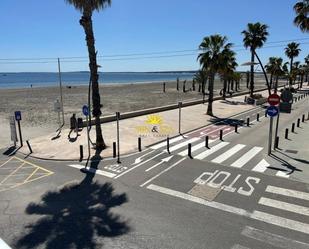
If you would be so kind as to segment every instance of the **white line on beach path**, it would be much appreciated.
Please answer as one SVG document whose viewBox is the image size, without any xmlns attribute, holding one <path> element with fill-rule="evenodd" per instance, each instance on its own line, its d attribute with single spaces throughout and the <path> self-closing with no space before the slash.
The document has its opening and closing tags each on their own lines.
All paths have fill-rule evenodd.
<svg viewBox="0 0 309 249">
<path fill-rule="evenodd" d="M 309 244 L 294 240 L 275 234 L 264 231 L 248 226 L 246 226 L 240 234 L 249 238 L 263 242 L 276 247 L 288 249 L 292 248 L 296 249 L 309 249 Z"/>
<path fill-rule="evenodd" d="M 263 149 L 262 147 L 254 147 L 246 153 L 241 157 L 233 163 L 230 165 L 233 167 L 241 168 L 242 167 Z"/>
<path fill-rule="evenodd" d="M 289 173 L 285 171 L 281 171 L 279 170 L 276 174 L 276 176 L 280 177 L 289 178 L 290 174 Z"/>
<path fill-rule="evenodd" d="M 3 249 L 11 249 L 11 247 L 9 247 L 0 237 L 0 248 Z"/>
<path fill-rule="evenodd" d="M 139 163 L 144 159 L 141 159 L 148 155 L 154 152 L 154 150 L 151 150 L 151 151 L 145 154 L 144 154 L 141 156 L 135 159 L 134 163 L 131 165 L 134 165 Z"/>
<path fill-rule="evenodd" d="M 255 210 L 250 217 L 256 220 L 257 220 L 271 224 L 285 228 L 304 233 L 309 234 L 309 224 L 296 221 L 278 216 L 270 214 L 263 212 L 257 211 Z"/>
<path fill-rule="evenodd" d="M 146 183 L 141 184 L 140 187 L 143 187 L 155 179 L 163 174 L 176 166 L 183 161 L 187 159 L 185 158 L 183 158 L 181 159 L 169 167 L 162 171 L 158 174 L 153 177 L 145 182 Z"/>
<path fill-rule="evenodd" d="M 307 207 L 302 206 L 289 203 L 276 200 L 268 198 L 262 197 L 261 197 L 258 203 L 262 205 L 263 205 L 279 209 L 291 212 L 297 213 L 303 215 L 309 216 L 309 208 Z"/>
<path fill-rule="evenodd" d="M 264 159 L 263 159 L 251 170 L 253 171 L 262 173 L 265 172 L 265 171 L 270 164 Z"/>
<path fill-rule="evenodd" d="M 222 142 L 218 144 L 203 152 L 194 157 L 196 159 L 202 160 L 203 159 L 215 152 L 219 150 L 229 144 L 229 142 Z"/>
<path fill-rule="evenodd" d="M 192 147 L 191 150 L 192 153 L 196 151 L 201 148 L 205 147 L 205 142 L 202 142 Z M 177 154 L 181 156 L 186 156 L 188 154 L 188 150 L 187 149 L 185 150 L 184 150 L 181 152 Z M 209 140 L 209 143 L 212 143 L 213 141 L 214 140 Z"/>
<path fill-rule="evenodd" d="M 299 191 L 288 189 L 277 187 L 269 185 L 266 189 L 265 191 L 268 192 L 276 194 L 278 194 L 290 197 L 297 198 L 309 201 L 309 193 Z"/>
<path fill-rule="evenodd" d="M 245 147 L 247 145 L 240 144 L 238 144 L 236 145 L 224 153 L 212 160 L 212 162 L 217 163 L 221 163 L 228 159 L 228 158 L 232 156 Z"/>
<path fill-rule="evenodd" d="M 160 143 L 150 147 L 150 148 L 155 150 L 165 146 L 166 148 L 167 144 L 167 141 L 166 140 Z M 181 136 L 177 136 L 177 137 L 170 139 L 169 143 L 171 144 L 183 139 L 183 137 Z"/>
<path fill-rule="evenodd" d="M 90 167 L 85 168 L 83 165 L 75 164 L 72 164 L 68 165 L 68 166 L 79 169 L 84 169 L 92 173 L 104 176 L 111 178 L 113 178 L 117 175 L 116 174 L 109 172 L 97 169 L 89 168 Z"/>
<path fill-rule="evenodd" d="M 172 152 L 185 146 L 189 144 L 190 143 L 196 142 L 196 141 L 200 139 L 196 137 L 195 137 L 193 138 L 192 138 L 181 143 L 177 144 L 174 146 L 170 147 L 169 151 Z M 163 150 L 166 152 L 167 152 L 167 149 Z"/>
<path fill-rule="evenodd" d="M 126 171 L 125 171 L 122 173 L 116 176 L 115 179 L 116 179 L 128 173 L 136 168 L 137 168 L 146 163 L 159 156 L 165 153 L 166 152 L 162 152 L 150 158 L 145 161 L 138 164 L 131 168 Z"/>
<path fill-rule="evenodd" d="M 215 208 L 220 210 L 254 219 L 259 221 L 278 226 L 288 229 L 304 233 L 309 234 L 309 224 L 296 221 L 278 216 L 270 214 L 264 212 L 256 211 L 256 210 L 251 213 L 249 211 L 239 208 L 225 204 L 212 201 L 212 202 L 181 192 L 167 188 L 152 184 L 151 184 L 146 188 L 152 190 L 165 194 L 176 197 L 190 201 L 210 207 Z"/>
</svg>

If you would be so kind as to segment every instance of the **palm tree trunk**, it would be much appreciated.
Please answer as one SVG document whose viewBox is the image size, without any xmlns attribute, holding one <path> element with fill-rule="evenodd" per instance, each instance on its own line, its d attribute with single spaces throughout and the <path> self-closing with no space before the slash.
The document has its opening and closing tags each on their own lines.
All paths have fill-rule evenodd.
<svg viewBox="0 0 309 249">
<path fill-rule="evenodd" d="M 223 86 L 223 99 L 227 98 L 226 97 L 227 81 L 228 80 L 224 79 Z"/>
<path fill-rule="evenodd" d="M 212 106 L 213 102 L 213 96 L 214 82 L 215 74 L 211 74 L 209 81 L 209 95 L 208 102 L 207 115 L 213 116 L 213 110 Z"/>
<path fill-rule="evenodd" d="M 96 134 L 96 149 L 105 149 L 106 147 L 103 137 L 101 128 L 100 117 L 102 113 L 101 110 L 102 104 L 101 106 L 100 99 L 99 89 L 98 78 L 99 80 L 97 61 L 96 57 L 95 42 L 92 24 L 92 13 L 90 9 L 89 10 L 85 9 L 82 18 L 80 19 L 80 23 L 84 29 L 88 49 L 89 59 L 90 76 L 92 83 L 92 95 L 93 109 L 92 113 L 95 118 Z"/>
<path fill-rule="evenodd" d="M 279 76 L 277 74 L 276 79 L 274 90 L 274 93 L 277 93 L 278 85 L 278 80 Z"/>
<path fill-rule="evenodd" d="M 271 89 L 268 79 L 266 72 L 262 63 L 259 57 L 255 51 L 254 52 L 254 53 L 257 59 L 258 60 L 262 70 L 265 78 L 268 91 L 268 94 L 271 95 Z"/>
<path fill-rule="evenodd" d="M 271 73 L 270 78 L 270 88 L 273 88 L 273 73 Z"/>
<path fill-rule="evenodd" d="M 293 61 L 293 57 L 291 57 L 290 64 L 290 70 L 289 85 L 290 90 L 292 88 L 293 78 L 292 80 L 292 75 Z"/>
</svg>

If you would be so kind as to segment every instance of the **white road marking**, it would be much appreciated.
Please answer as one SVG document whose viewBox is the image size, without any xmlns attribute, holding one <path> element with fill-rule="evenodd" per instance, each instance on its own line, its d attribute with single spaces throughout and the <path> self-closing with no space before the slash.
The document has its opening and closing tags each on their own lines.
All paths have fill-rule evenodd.
<svg viewBox="0 0 309 249">
<path fill-rule="evenodd" d="M 290 174 L 287 172 L 282 171 L 278 171 L 276 174 L 276 176 L 287 178 L 289 178 Z"/>
<path fill-rule="evenodd" d="M 218 144 L 203 152 L 194 157 L 196 159 L 202 160 L 203 159 L 215 152 L 219 150 L 229 144 L 229 142 L 222 142 Z"/>
<path fill-rule="evenodd" d="M 228 158 L 232 156 L 245 147 L 247 145 L 240 144 L 238 144 L 236 145 L 224 153 L 212 160 L 212 162 L 217 163 L 221 163 L 228 159 Z"/>
<path fill-rule="evenodd" d="M 243 209 L 228 205 L 212 201 L 211 202 L 201 198 L 197 197 L 181 192 L 170 189 L 156 185 L 152 184 L 151 184 L 146 188 L 148 189 L 156 191 L 165 194 L 176 197 L 194 202 L 200 204 L 218 209 L 224 211 L 244 216 L 250 217 L 250 213 L 247 211 Z"/>
<path fill-rule="evenodd" d="M 264 159 L 263 159 L 251 170 L 253 171 L 263 173 L 261 172 L 265 172 L 265 171 L 270 164 Z"/>
<path fill-rule="evenodd" d="M 79 169 L 85 169 L 90 172 L 93 173 L 100 175 L 102 175 L 110 178 L 114 178 L 116 175 L 116 174 L 109 172 L 97 169 L 87 167 L 86 169 L 83 165 L 74 164 L 70 164 L 72 165 L 68 165 L 68 166 Z"/>
<path fill-rule="evenodd" d="M 291 212 L 297 213 L 303 215 L 309 216 L 309 208 L 307 207 L 302 206 L 289 203 L 276 200 L 268 198 L 262 197 L 261 197 L 258 203 L 263 205 L 279 209 Z"/>
<path fill-rule="evenodd" d="M 290 197 L 297 198 L 309 201 L 309 193 L 299 191 L 288 189 L 272 186 L 268 185 L 265 191 L 268 192 L 276 194 L 278 194 Z"/>
<path fill-rule="evenodd" d="M 260 230 L 252 227 L 246 226 L 244 230 L 241 233 L 243 236 L 263 242 L 276 247 L 289 249 L 293 248 L 294 249 L 309 249 L 309 244 L 294 240 L 275 234 Z"/>
<path fill-rule="evenodd" d="M 150 148 L 155 150 L 161 148 L 165 146 L 166 148 L 167 144 L 167 141 L 166 140 L 162 142 L 151 147 Z M 183 137 L 181 136 L 180 136 L 170 139 L 169 143 L 171 144 L 183 139 Z"/>
<path fill-rule="evenodd" d="M 192 153 L 196 151 L 201 148 L 205 147 L 205 142 L 202 142 L 192 147 L 191 150 Z M 188 150 L 187 149 L 179 153 L 177 154 L 181 156 L 186 156 L 188 154 Z M 209 140 L 209 143 L 213 142 L 213 140 Z"/>
<path fill-rule="evenodd" d="M 158 163 L 153 166 L 152 166 L 149 168 L 144 171 L 147 172 L 153 169 L 154 168 L 155 168 L 161 164 L 165 162 L 168 162 L 173 156 L 174 155 L 170 156 L 161 160 L 162 161 Z"/>
<path fill-rule="evenodd" d="M 187 158 L 183 158 L 181 159 L 169 167 L 162 171 L 158 174 L 153 177 L 145 182 L 146 183 L 141 184 L 140 187 L 143 187 L 155 179 L 171 169 L 179 164 Z"/>
<path fill-rule="evenodd" d="M 154 150 L 151 151 L 135 159 L 135 162 L 131 165 L 134 165 L 139 163 L 144 159 L 141 159 L 148 155 L 154 152 Z"/>
<path fill-rule="evenodd" d="M 0 237 L 0 248 L 3 249 L 11 249 L 11 247 L 9 247 Z"/>
<path fill-rule="evenodd" d="M 116 176 L 115 179 L 119 178 L 119 177 L 123 176 L 123 175 L 128 173 L 136 168 L 137 168 L 146 163 L 159 156 L 165 153 L 163 152 L 160 153 L 150 158 L 143 162 L 138 164 L 124 172 Z"/>
<path fill-rule="evenodd" d="M 200 139 L 196 137 L 195 137 L 193 138 L 192 138 L 183 142 L 178 144 L 171 147 L 170 147 L 169 151 L 172 152 L 185 146 L 190 143 L 192 143 Z M 167 152 L 167 149 L 163 150 L 166 152 Z"/>
<path fill-rule="evenodd" d="M 300 222 L 293 220 L 274 215 L 263 212 L 257 211 L 255 210 L 250 217 L 257 220 L 271 224 L 285 228 L 304 233 L 309 234 L 309 224 Z"/>
<path fill-rule="evenodd" d="M 236 244 L 230 249 L 250 249 L 250 248 L 237 244 Z"/>
<path fill-rule="evenodd" d="M 247 162 L 248 162 L 264 148 L 261 147 L 254 147 L 246 153 L 241 157 L 233 163 L 232 162 L 231 166 L 239 168 L 243 167 Z"/>
</svg>

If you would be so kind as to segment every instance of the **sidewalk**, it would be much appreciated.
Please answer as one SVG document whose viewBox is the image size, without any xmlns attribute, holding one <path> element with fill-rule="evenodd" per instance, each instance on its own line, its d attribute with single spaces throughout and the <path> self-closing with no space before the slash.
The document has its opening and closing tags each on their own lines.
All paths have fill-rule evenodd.
<svg viewBox="0 0 309 249">
<path fill-rule="evenodd" d="M 138 152 L 138 138 L 143 130 L 142 143 L 143 150 L 150 145 L 158 142 L 164 140 L 167 136 L 154 136 L 159 134 L 151 131 L 155 125 L 166 131 L 170 137 L 178 135 L 178 131 L 179 109 L 166 111 L 160 112 L 150 115 L 145 115 L 128 119 L 120 120 L 119 124 L 120 128 L 120 155 Z M 32 139 L 29 141 L 31 145 L 33 152 L 31 156 L 47 159 L 60 160 L 78 160 L 80 156 L 79 148 L 82 144 L 84 148 L 84 158 L 88 157 L 86 128 L 84 128 L 75 142 L 70 142 L 68 138 L 69 130 L 63 130 L 59 138 L 54 138 L 56 133 Z M 181 113 L 181 134 L 210 124 L 212 117 L 205 114 L 207 109 L 207 103 L 182 108 Z M 239 113 L 255 108 L 255 106 L 244 104 L 244 96 L 229 98 L 225 101 L 221 100 L 213 102 L 213 111 L 215 116 L 219 118 L 226 118 Z M 100 155 L 104 157 L 111 157 L 113 154 L 112 144 L 117 140 L 116 129 L 116 121 L 102 124 L 103 137 L 108 147 Z M 29 154 L 29 150 L 26 143 L 19 151 L 25 154 Z M 95 142 L 95 128 L 93 125 L 90 135 L 92 141 Z M 161 118 L 161 125 L 157 124 L 158 118 Z M 267 96 L 267 91 L 263 91 L 263 96 Z M 91 148 L 91 156 L 95 151 Z M 71 137 L 75 137 L 74 132 Z M 149 120 L 149 116 L 153 117 Z"/>
</svg>

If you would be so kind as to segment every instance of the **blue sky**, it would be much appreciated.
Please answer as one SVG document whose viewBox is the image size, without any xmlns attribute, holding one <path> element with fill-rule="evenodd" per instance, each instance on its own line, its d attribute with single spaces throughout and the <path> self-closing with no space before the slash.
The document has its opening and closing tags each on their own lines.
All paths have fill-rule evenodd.
<svg viewBox="0 0 309 249">
<path fill-rule="evenodd" d="M 123 55 L 141 53 L 163 52 L 196 49 L 204 36 L 218 33 L 227 36 L 236 46 L 238 62 L 240 64 L 250 59 L 249 51 L 243 49 L 241 31 L 246 28 L 248 22 L 261 22 L 270 26 L 268 42 L 296 39 L 308 39 L 300 41 L 302 52 L 297 60 L 302 60 L 309 52 L 309 35 L 303 33 L 293 25 L 294 12 L 292 8 L 297 0 L 239 0 L 235 1 L 227 0 L 216 1 L 204 0 L 158 0 L 154 1 L 142 0 L 113 0 L 111 7 L 99 13 L 95 13 L 93 17 L 96 45 L 99 55 Z M 79 24 L 80 13 L 62 0 L 29 0 L 25 1 L 15 0 L 0 0 L 1 13 L 0 18 L 1 28 L 0 59 L 74 57 L 87 56 L 84 33 L 82 28 Z M 195 52 L 189 52 L 127 57 L 111 57 L 99 61 L 102 71 L 137 71 L 194 70 L 199 68 Z M 15 63 L 16 59 L 12 61 L 0 60 L 0 71 L 4 72 L 37 71 L 57 71 L 57 65 L 53 60 L 41 60 L 45 63 Z M 279 46 L 258 50 L 264 63 L 269 56 L 284 56 L 284 43 L 269 44 L 264 46 Z M 88 62 L 84 59 L 75 59 L 70 62 L 62 62 L 62 71 L 88 70 Z M 153 58 L 139 58 L 144 57 L 174 55 L 186 55 L 180 56 Z"/>
</svg>

